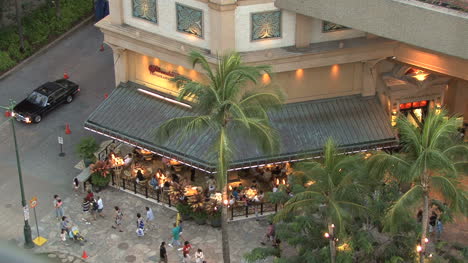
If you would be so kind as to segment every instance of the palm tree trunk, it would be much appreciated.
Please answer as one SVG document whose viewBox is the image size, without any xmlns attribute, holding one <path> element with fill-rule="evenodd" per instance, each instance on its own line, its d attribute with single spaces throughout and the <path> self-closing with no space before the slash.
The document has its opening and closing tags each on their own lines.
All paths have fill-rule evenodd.
<svg viewBox="0 0 468 263">
<path fill-rule="evenodd" d="M 429 201 L 428 192 L 424 190 L 423 199 L 424 199 L 423 208 L 422 226 L 421 239 L 420 244 L 422 249 L 420 255 L 420 263 L 424 263 L 425 261 L 425 257 L 426 245 L 425 241 L 427 234 L 428 223 L 429 217 L 428 219 L 429 209 Z"/>
<path fill-rule="evenodd" d="M 60 0 L 55 0 L 56 6 L 56 16 L 57 18 L 61 18 L 61 11 Z"/>
<path fill-rule="evenodd" d="M 18 33 L 20 41 L 20 51 L 23 53 L 25 49 L 24 46 L 24 39 L 22 23 L 21 18 L 22 20 L 22 1 L 20 0 L 15 0 L 15 6 L 17 25 L 18 29 Z"/>
<path fill-rule="evenodd" d="M 331 263 L 335 263 L 336 261 L 336 249 L 334 233 L 334 227 L 332 227 L 332 224 L 328 224 L 328 228 L 330 236 L 329 240 L 330 248 L 330 261 Z"/>
<path fill-rule="evenodd" d="M 228 226 L 228 209 L 227 205 L 223 205 L 222 209 L 221 220 L 222 220 L 221 224 L 222 242 L 223 262 L 225 263 L 229 263 L 230 261 L 230 247 L 229 243 Z M 227 186 L 226 184 L 223 188 L 223 200 L 228 200 L 227 191 Z"/>
</svg>

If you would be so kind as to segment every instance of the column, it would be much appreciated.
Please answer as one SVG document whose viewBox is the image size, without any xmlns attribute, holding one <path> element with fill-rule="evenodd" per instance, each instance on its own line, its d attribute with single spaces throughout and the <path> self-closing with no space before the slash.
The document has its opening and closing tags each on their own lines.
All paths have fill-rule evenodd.
<svg viewBox="0 0 468 263">
<path fill-rule="evenodd" d="M 210 50 L 212 54 L 223 54 L 228 51 L 232 51 L 235 50 L 235 18 L 236 0 L 209 0 L 208 4 L 210 8 L 209 14 L 210 16 L 210 29 L 211 33 Z"/>
<path fill-rule="evenodd" d="M 109 21 L 113 24 L 119 24 L 117 25 L 123 24 L 123 4 L 122 0 L 110 0 L 109 3 Z"/>
<path fill-rule="evenodd" d="M 370 60 L 372 61 L 367 61 L 363 62 L 362 79 L 362 86 L 361 95 L 364 96 L 374 96 L 376 91 L 376 85 L 378 76 L 378 72 L 376 68 L 376 64 L 381 60 Z"/>
<path fill-rule="evenodd" d="M 299 14 L 296 14 L 295 46 L 298 48 L 302 48 L 307 47 L 310 45 L 312 36 L 312 24 L 313 18 Z"/>
<path fill-rule="evenodd" d="M 128 51 L 124 48 L 111 44 L 107 44 L 112 48 L 113 52 L 114 69 L 115 73 L 115 86 L 117 86 L 122 82 L 124 83 L 128 81 Z"/>
</svg>

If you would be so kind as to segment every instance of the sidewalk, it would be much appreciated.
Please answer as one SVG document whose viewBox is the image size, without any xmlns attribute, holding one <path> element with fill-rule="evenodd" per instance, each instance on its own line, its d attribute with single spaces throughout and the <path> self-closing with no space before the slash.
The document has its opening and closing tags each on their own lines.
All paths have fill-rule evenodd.
<svg viewBox="0 0 468 263">
<path fill-rule="evenodd" d="M 176 216 L 175 212 L 161 206 L 113 188 L 109 187 L 94 196 L 100 195 L 105 207 L 103 213 L 105 218 L 97 218 L 97 221 L 91 221 L 91 225 L 87 225 L 82 221 L 81 204 L 84 194 L 68 198 L 64 201 L 65 215 L 70 218 L 73 223 L 77 225 L 87 242 L 82 246 L 72 241 L 61 242 L 59 236 L 60 224 L 51 208 L 49 214 L 40 221 L 41 236 L 45 237 L 49 240 L 44 246 L 35 248 L 35 252 L 61 255 L 65 255 L 61 262 L 84 262 L 79 259 L 85 249 L 89 257 L 85 262 L 105 263 L 109 262 L 159 262 L 159 246 L 162 241 L 170 242 L 170 232 Z M 267 221 L 244 220 L 239 222 L 229 223 L 231 258 L 232 263 L 243 262 L 242 255 L 254 248 L 260 246 L 260 241 L 266 230 Z M 192 221 L 184 222 L 183 238 L 191 242 L 193 254 L 199 247 L 203 250 L 207 263 L 222 262 L 221 231 L 206 225 L 198 225 Z M 145 206 L 151 207 L 155 215 L 156 229 L 148 231 L 144 237 L 137 238 L 136 233 L 136 213 L 139 212 L 145 216 Z M 124 215 L 124 219 L 122 224 L 123 234 L 111 228 L 113 221 L 114 211 L 113 207 L 117 205 L 120 207 Z M 169 262 L 181 262 L 182 252 L 167 246 Z"/>
</svg>

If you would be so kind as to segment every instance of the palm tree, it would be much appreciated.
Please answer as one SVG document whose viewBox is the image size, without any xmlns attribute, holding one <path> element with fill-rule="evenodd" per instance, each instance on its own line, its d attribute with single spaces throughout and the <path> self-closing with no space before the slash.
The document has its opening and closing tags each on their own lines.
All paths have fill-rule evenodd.
<svg viewBox="0 0 468 263">
<path fill-rule="evenodd" d="M 276 223 L 290 216 L 292 212 L 301 212 L 313 210 L 319 216 L 319 220 L 327 223 L 330 247 L 330 258 L 332 263 L 336 261 L 336 250 L 334 237 L 344 233 L 345 227 L 344 221 L 350 218 L 351 215 L 356 213 L 365 208 L 360 204 L 362 193 L 364 188 L 359 180 L 362 169 L 361 160 L 361 156 L 340 155 L 336 146 L 332 139 L 329 139 L 324 146 L 324 156 L 321 162 L 315 161 L 305 162 L 297 166 L 300 175 L 304 176 L 310 180 L 307 189 L 303 192 L 299 193 L 286 202 L 284 208 L 278 212 L 274 219 Z"/>
<path fill-rule="evenodd" d="M 404 117 L 398 118 L 397 125 L 403 149 L 403 154 L 390 154 L 382 152 L 370 158 L 371 173 L 378 176 L 392 175 L 398 181 L 411 184 L 411 188 L 399 198 L 387 212 L 385 225 L 388 230 L 397 231 L 401 217 L 408 214 L 408 210 L 418 204 L 422 203 L 423 211 L 420 245 L 421 249 L 420 263 L 424 262 L 425 241 L 427 234 L 429 207 L 429 197 L 431 193 L 437 192 L 448 202 L 451 208 L 466 211 L 466 198 L 457 187 L 457 166 L 465 164 L 468 151 L 468 146 L 458 141 L 457 122 L 455 117 L 448 118 L 445 111 L 438 113 L 431 111 L 421 127 L 416 127 Z"/>
<path fill-rule="evenodd" d="M 216 176 L 218 186 L 222 191 L 224 200 L 228 200 L 227 191 L 227 172 L 232 154 L 237 146 L 233 142 L 234 138 L 240 134 L 246 134 L 258 144 L 265 153 L 273 153 L 279 146 L 277 133 L 270 125 L 267 111 L 273 107 L 280 106 L 283 102 L 283 96 L 279 90 L 273 91 L 263 88 L 247 89 L 249 84 L 256 85 L 263 72 L 269 74 L 270 66 L 247 66 L 242 63 L 240 55 L 234 52 L 221 57 L 214 72 L 205 57 L 198 52 L 192 51 L 189 56 L 194 68 L 197 64 L 204 70 L 208 81 L 204 83 L 193 81 L 183 77 L 173 78 L 180 88 L 179 99 L 190 98 L 194 103 L 194 115 L 175 118 L 167 121 L 160 126 L 156 135 L 158 141 L 163 141 L 170 137 L 177 130 L 184 137 L 198 135 L 209 130 L 215 140 L 212 151 L 216 154 L 217 171 Z M 227 207 L 223 205 L 222 214 L 222 229 L 223 257 L 225 263 L 230 263 L 229 241 L 227 230 Z"/>
<path fill-rule="evenodd" d="M 24 38 L 22 22 L 22 1 L 20 0 L 15 0 L 16 22 L 17 21 L 18 32 L 20 43 L 20 51 L 23 53 L 25 51 L 24 42 Z"/>
</svg>

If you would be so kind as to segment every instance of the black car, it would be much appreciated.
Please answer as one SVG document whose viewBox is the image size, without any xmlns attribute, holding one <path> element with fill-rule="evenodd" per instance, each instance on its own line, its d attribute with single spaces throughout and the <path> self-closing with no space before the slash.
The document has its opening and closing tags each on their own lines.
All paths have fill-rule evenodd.
<svg viewBox="0 0 468 263">
<path fill-rule="evenodd" d="M 60 79 L 53 82 L 48 82 L 35 89 L 27 98 L 16 105 L 13 110 L 13 116 L 19 121 L 29 123 L 33 122 L 38 123 L 42 120 L 43 116 L 59 106 L 63 103 L 68 103 L 72 102 L 74 95 L 80 91 L 79 86 L 75 83 L 66 79 Z"/>
</svg>

